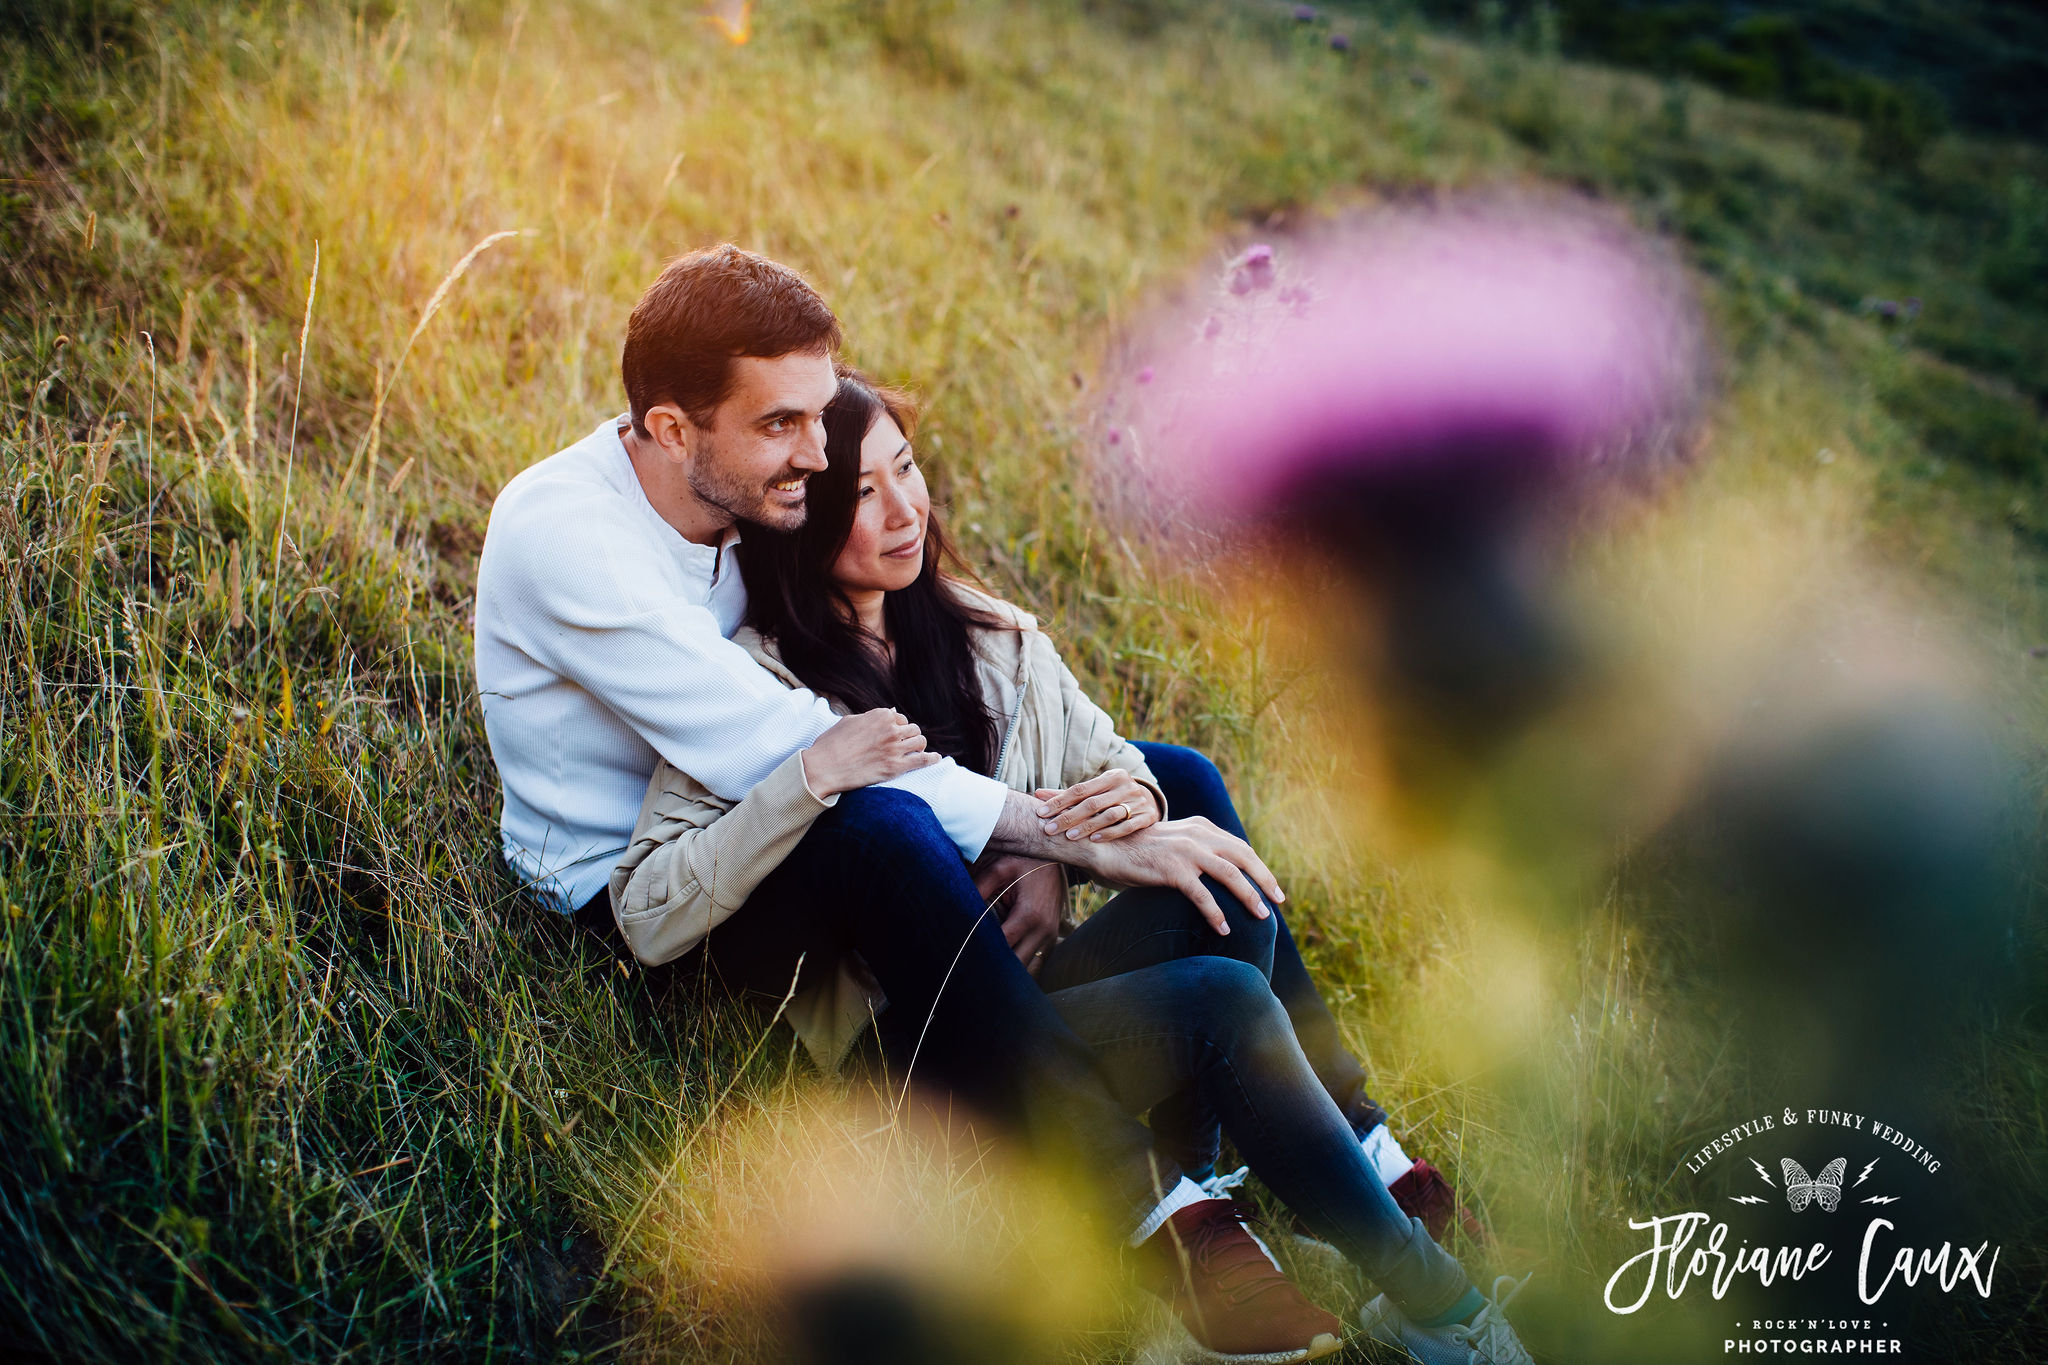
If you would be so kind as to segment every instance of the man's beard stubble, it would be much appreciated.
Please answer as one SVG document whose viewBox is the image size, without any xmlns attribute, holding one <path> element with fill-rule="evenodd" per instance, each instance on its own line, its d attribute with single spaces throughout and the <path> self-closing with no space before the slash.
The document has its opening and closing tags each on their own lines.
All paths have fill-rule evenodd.
<svg viewBox="0 0 2048 1365">
<path fill-rule="evenodd" d="M 804 471 L 789 466 L 764 484 L 751 485 L 730 474 L 714 445 L 702 453 L 708 457 L 690 461 L 686 470 L 687 480 L 693 492 L 701 501 L 726 513 L 737 521 L 745 521 L 783 532 L 799 530 L 808 514 L 808 504 L 791 509 L 776 507 L 769 502 L 768 484 L 802 476 Z"/>
</svg>

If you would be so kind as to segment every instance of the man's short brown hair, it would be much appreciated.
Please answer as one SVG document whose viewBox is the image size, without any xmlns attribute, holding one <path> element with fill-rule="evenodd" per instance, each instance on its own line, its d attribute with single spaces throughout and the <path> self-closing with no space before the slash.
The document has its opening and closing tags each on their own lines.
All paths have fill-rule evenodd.
<svg viewBox="0 0 2048 1365">
<path fill-rule="evenodd" d="M 635 433 L 648 436 L 643 420 L 650 407 L 663 402 L 675 403 L 699 426 L 709 426 L 715 409 L 730 391 L 734 357 L 774 358 L 795 353 L 831 354 L 842 341 L 838 320 L 816 291 L 793 270 L 729 243 L 685 254 L 669 262 L 630 314 L 621 365 Z"/>
</svg>

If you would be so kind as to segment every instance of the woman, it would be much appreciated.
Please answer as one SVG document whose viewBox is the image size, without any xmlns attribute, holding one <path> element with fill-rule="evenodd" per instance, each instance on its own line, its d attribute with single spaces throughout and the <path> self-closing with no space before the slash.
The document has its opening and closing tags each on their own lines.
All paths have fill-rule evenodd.
<svg viewBox="0 0 2048 1365">
<path fill-rule="evenodd" d="M 1354 1129 L 1310 1064 L 1271 984 L 1278 958 L 1301 970 L 1278 917 L 1233 916 L 1229 935 L 1193 931 L 1188 903 L 1168 890 L 1126 890 L 1056 946 L 1044 938 L 1066 893 L 1061 868 L 1001 858 L 978 870 L 977 882 L 1069 1026 L 1091 1047 L 1117 1095 L 1133 1113 L 1151 1112 L 1166 1144 L 1200 1147 L 1218 1122 L 1263 1181 L 1312 1231 L 1357 1263 L 1384 1291 L 1365 1311 L 1374 1334 L 1432 1358 L 1527 1360 L 1496 1301 L 1486 1301 L 1422 1225 L 1400 1210 Z M 817 692 L 855 720 L 897 712 L 916 724 L 930 749 L 1043 799 L 1051 825 L 1073 838 L 1119 839 L 1165 817 L 1169 802 L 1143 751 L 1119 737 L 1027 615 L 942 571 L 952 558 L 909 444 L 915 413 L 905 398 L 846 371 L 826 420 L 828 469 L 810 478 L 806 526 L 787 535 L 750 528 L 741 562 L 749 595 L 748 625 L 734 638 L 779 677 Z M 658 961 L 684 950 L 741 901 L 822 808 L 809 777 L 724 804 L 665 766 L 654 774 L 633 843 L 611 881 L 621 930 L 642 960 Z M 887 1054 L 914 1070 L 919 1021 L 891 1019 L 854 960 L 804 984 L 788 1014 L 813 1058 L 830 1070 L 867 1019 L 879 1013 Z M 1223 1245 L 1218 1222 L 1236 1216 L 1191 1204 L 1171 1217 L 1183 1246 Z M 857 784 L 851 745 L 826 735 L 819 764 L 834 789 Z M 1307 1358 L 1321 1350 L 1235 1352 L 1208 1341 L 1212 1358 Z"/>
</svg>

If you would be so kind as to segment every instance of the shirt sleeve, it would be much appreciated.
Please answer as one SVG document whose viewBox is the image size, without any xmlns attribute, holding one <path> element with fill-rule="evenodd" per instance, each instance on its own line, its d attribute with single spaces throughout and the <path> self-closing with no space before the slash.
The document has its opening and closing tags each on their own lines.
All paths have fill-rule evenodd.
<svg viewBox="0 0 2048 1365">
<path fill-rule="evenodd" d="M 574 682 L 599 699 L 669 762 L 724 799 L 738 802 L 792 754 L 812 744 L 837 718 L 825 702 L 807 689 L 790 689 L 722 634 L 709 609 L 665 590 L 631 562 L 653 550 L 616 526 L 594 535 L 569 508 L 544 537 L 545 552 L 508 555 L 503 607 L 524 617 L 523 644 L 543 666 Z M 970 861 L 979 856 L 994 828 L 1006 791 L 1001 785 L 946 760 L 887 783 L 927 800 L 949 837 Z M 538 548 L 532 536 L 519 549 Z"/>
</svg>

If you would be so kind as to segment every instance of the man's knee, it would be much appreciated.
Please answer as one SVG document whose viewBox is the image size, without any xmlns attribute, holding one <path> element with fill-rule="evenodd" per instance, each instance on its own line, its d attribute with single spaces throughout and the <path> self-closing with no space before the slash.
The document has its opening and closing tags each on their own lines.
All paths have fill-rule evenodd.
<svg viewBox="0 0 2048 1365">
<path fill-rule="evenodd" d="M 1230 928 L 1229 936 L 1221 936 L 1215 952 L 1219 954 L 1252 962 L 1269 971 L 1278 931 L 1278 909 L 1266 903 L 1268 914 L 1262 918 L 1253 914 L 1236 893 L 1213 878 L 1205 876 L 1202 883 L 1222 911 Z M 1190 902 L 1190 912 L 1200 915 Z"/>
<path fill-rule="evenodd" d="M 1201 816 L 1229 829 L 1236 824 L 1236 813 L 1220 771 L 1208 757 L 1198 750 L 1186 746 L 1140 742 L 1139 747 L 1168 801 L 1168 815 L 1174 818 Z"/>
<path fill-rule="evenodd" d="M 1287 1018 L 1263 974 L 1254 965 L 1232 958 L 1205 956 L 1185 960 L 1174 968 L 1183 975 L 1181 980 L 1211 1030 L 1220 1041 L 1227 1038 L 1246 1041 L 1284 1026 Z"/>
<path fill-rule="evenodd" d="M 1191 747 L 1140 740 L 1136 745 L 1144 755 L 1147 763 L 1162 783 L 1171 782 L 1177 785 L 1222 785 L 1220 770 L 1204 753 Z"/>
</svg>

